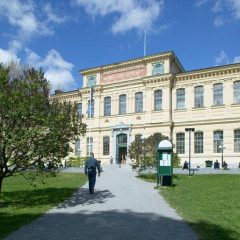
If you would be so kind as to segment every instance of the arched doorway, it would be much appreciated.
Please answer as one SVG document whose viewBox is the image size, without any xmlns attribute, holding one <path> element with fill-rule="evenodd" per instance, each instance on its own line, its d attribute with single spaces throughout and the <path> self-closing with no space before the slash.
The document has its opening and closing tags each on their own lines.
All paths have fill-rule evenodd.
<svg viewBox="0 0 240 240">
<path fill-rule="evenodd" d="M 117 163 L 121 163 L 122 162 L 123 164 L 124 159 L 126 162 L 127 152 L 127 141 L 128 137 L 127 134 L 123 133 L 121 133 L 117 135 L 116 140 L 117 140 L 116 143 L 116 161 Z"/>
</svg>

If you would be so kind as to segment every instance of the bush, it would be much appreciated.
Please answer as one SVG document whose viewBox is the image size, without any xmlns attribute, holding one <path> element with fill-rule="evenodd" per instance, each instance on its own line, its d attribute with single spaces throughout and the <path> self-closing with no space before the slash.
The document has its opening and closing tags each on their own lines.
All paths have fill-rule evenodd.
<svg viewBox="0 0 240 240">
<path fill-rule="evenodd" d="M 67 165 L 67 166 L 72 167 L 83 167 L 87 158 L 88 157 L 72 157 L 68 160 Z"/>
</svg>

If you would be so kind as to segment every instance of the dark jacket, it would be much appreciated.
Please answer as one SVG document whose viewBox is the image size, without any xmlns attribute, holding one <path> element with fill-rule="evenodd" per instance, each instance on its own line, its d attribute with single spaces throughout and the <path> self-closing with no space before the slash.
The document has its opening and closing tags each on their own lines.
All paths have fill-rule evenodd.
<svg viewBox="0 0 240 240">
<path fill-rule="evenodd" d="M 99 175 L 100 173 L 100 165 L 99 161 L 98 161 L 93 157 L 89 157 L 85 163 L 85 167 L 84 171 L 86 175 L 90 169 L 94 171 L 96 171 L 96 167 L 97 168 Z"/>
</svg>

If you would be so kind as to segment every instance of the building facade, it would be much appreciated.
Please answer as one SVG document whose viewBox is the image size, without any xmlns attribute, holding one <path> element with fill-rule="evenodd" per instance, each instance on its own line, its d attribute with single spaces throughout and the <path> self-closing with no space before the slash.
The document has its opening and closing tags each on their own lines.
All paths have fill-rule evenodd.
<svg viewBox="0 0 240 240">
<path fill-rule="evenodd" d="M 84 121 L 88 125 L 86 135 L 78 139 L 72 146 L 74 150 L 70 155 L 77 156 L 87 156 L 92 150 L 100 161 L 109 163 L 111 156 L 116 164 L 123 157 L 128 157 L 128 149 L 132 141 L 138 138 L 145 138 L 157 132 L 167 136 L 172 140 L 174 148 L 183 162 L 189 158 L 189 147 L 191 147 L 192 166 L 205 166 L 205 160 L 222 161 L 222 155 L 230 167 L 237 167 L 240 161 L 240 64 L 234 64 L 209 68 L 190 71 L 185 71 L 178 59 L 172 51 L 121 62 L 88 69 L 80 71 L 83 77 L 83 87 L 75 91 L 58 93 L 51 97 L 65 101 L 78 102 L 78 112 L 84 115 Z M 193 133 L 186 132 L 185 128 L 195 128 Z"/>
</svg>

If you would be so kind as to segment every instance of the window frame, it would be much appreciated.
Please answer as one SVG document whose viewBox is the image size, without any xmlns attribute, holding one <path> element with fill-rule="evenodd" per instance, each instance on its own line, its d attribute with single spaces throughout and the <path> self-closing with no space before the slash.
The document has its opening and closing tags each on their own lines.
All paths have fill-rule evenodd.
<svg viewBox="0 0 240 240">
<path fill-rule="evenodd" d="M 105 97 L 104 98 L 104 116 L 110 116 L 111 114 L 111 97 L 109 96 Z"/>
<path fill-rule="evenodd" d="M 198 132 L 194 132 L 194 153 L 196 154 L 200 154 L 204 153 L 204 136 L 203 132 L 197 131 Z M 199 136 L 200 135 L 202 136 Z"/>
<path fill-rule="evenodd" d="M 179 110 L 185 109 L 185 101 L 186 95 L 185 97 L 186 93 L 185 88 L 178 88 L 176 91 L 176 109 Z"/>
<path fill-rule="evenodd" d="M 126 94 L 123 94 L 119 95 L 119 114 L 122 115 L 126 114 L 126 103 L 127 95 Z"/>
<path fill-rule="evenodd" d="M 217 83 L 213 85 L 213 105 L 215 106 L 219 106 L 223 105 L 223 83 Z"/>
<path fill-rule="evenodd" d="M 185 133 L 183 132 L 178 132 L 180 133 L 176 133 L 176 150 L 177 154 L 185 154 Z"/>
<path fill-rule="evenodd" d="M 142 113 L 143 111 L 143 92 L 136 92 L 135 95 L 135 113 Z"/>
<path fill-rule="evenodd" d="M 198 86 L 194 87 L 194 107 L 196 108 L 200 108 L 204 107 L 204 87 L 202 86 Z"/>
<path fill-rule="evenodd" d="M 220 150 L 219 146 L 223 146 L 224 135 L 223 130 L 217 130 L 213 132 L 213 152 L 216 153 L 221 153 L 221 148 Z M 219 139 L 218 138 L 219 136 L 221 136 L 219 137 L 223 139 Z M 219 135 L 218 137 L 217 134 L 219 134 Z"/>
<path fill-rule="evenodd" d="M 108 136 L 104 136 L 103 139 L 103 155 L 105 156 L 109 156 L 110 154 L 110 137 Z"/>
<path fill-rule="evenodd" d="M 156 90 L 154 92 L 154 111 L 158 111 L 162 110 L 162 90 L 160 89 Z"/>
</svg>

